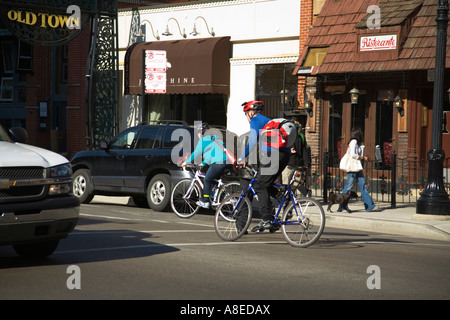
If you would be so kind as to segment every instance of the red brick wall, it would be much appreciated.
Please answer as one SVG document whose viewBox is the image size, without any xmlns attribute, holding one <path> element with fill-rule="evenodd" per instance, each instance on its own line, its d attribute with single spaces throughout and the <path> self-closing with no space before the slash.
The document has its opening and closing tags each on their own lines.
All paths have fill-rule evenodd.
<svg viewBox="0 0 450 320">
<path fill-rule="evenodd" d="M 47 125 L 49 125 L 50 111 L 50 103 L 48 100 L 51 93 L 51 47 L 47 47 L 33 46 L 33 73 L 28 75 L 27 74 L 26 97 L 26 121 L 25 128 L 28 133 L 29 139 L 28 143 L 34 145 L 49 149 L 50 149 L 50 135 L 48 130 L 44 131 L 39 129 L 39 106 L 40 102 L 48 101 L 48 118 Z"/>
<path fill-rule="evenodd" d="M 313 0 L 300 0 L 300 24 L 299 47 L 299 51 L 300 55 L 302 54 L 308 35 L 309 30 L 312 25 L 313 21 Z M 305 77 L 299 77 L 298 95 L 299 102 L 301 107 L 303 107 L 303 102 L 304 98 L 303 94 L 305 81 Z"/>
<path fill-rule="evenodd" d="M 85 80 L 87 59 L 89 51 L 90 37 L 90 26 L 87 26 L 83 32 L 69 43 L 68 50 L 68 87 L 66 117 L 67 120 L 66 125 L 67 131 L 66 140 L 67 142 L 66 147 L 69 158 L 79 151 L 86 149 L 85 136 L 86 136 L 85 129 Z"/>
<path fill-rule="evenodd" d="M 27 75 L 26 98 L 26 122 L 25 127 L 29 136 L 29 144 L 34 145 L 48 149 L 52 149 L 51 131 L 52 101 L 52 85 L 51 81 L 52 77 L 52 47 L 40 46 L 33 46 L 33 73 Z M 67 95 L 66 120 L 66 151 L 69 158 L 77 152 L 86 149 L 85 142 L 85 118 L 84 83 L 85 79 L 87 58 L 89 50 L 90 38 L 90 28 L 88 25 L 80 35 L 69 42 L 68 47 L 68 72 Z M 42 131 L 39 127 L 40 116 L 39 111 L 39 106 L 40 102 L 47 102 L 48 106 L 47 129 Z M 54 147 L 55 150 L 55 141 L 53 141 Z"/>
</svg>

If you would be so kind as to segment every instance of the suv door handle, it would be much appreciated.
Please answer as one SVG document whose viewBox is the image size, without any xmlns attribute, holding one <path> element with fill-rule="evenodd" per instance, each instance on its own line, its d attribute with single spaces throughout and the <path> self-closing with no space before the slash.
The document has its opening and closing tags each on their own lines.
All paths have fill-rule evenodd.
<svg viewBox="0 0 450 320">
<path fill-rule="evenodd" d="M 117 154 L 116 159 L 120 160 L 124 159 L 124 156 L 122 155 L 118 155 Z"/>
<path fill-rule="evenodd" d="M 154 157 L 151 155 L 146 155 L 145 158 L 149 160 L 150 160 Z"/>
</svg>

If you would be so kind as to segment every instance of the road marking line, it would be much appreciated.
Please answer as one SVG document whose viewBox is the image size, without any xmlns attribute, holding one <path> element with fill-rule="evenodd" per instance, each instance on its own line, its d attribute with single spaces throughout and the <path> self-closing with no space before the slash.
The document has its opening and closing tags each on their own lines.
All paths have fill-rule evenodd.
<svg viewBox="0 0 450 320">
<path fill-rule="evenodd" d="M 134 221 L 145 221 L 142 219 L 134 219 L 119 217 L 108 216 L 100 215 L 95 215 L 83 213 L 78 214 L 81 216 L 94 217 L 98 218 L 115 219 L 119 220 Z"/>
<path fill-rule="evenodd" d="M 113 219 L 129 221 L 136 221 L 153 222 L 166 223 L 164 224 L 171 223 L 175 223 L 191 225 L 202 226 L 208 227 L 212 227 L 211 225 L 207 224 L 203 224 L 191 222 L 173 221 L 174 222 L 169 221 L 152 219 L 136 219 L 120 217 L 109 216 L 101 215 L 97 215 L 84 213 L 80 213 L 80 216 L 93 217 L 109 219 Z"/>
<path fill-rule="evenodd" d="M 75 250 L 57 251 L 52 254 L 56 254 L 81 253 L 85 252 L 108 251 L 130 249 L 139 249 L 159 247 L 171 247 L 196 246 L 204 246 L 227 245 L 235 245 L 258 244 L 288 244 L 284 241 L 277 241 L 245 242 L 227 242 L 222 242 L 198 243 L 184 243 L 162 244 L 156 244 L 158 243 L 146 245 L 128 246 L 119 247 L 97 248 L 85 249 Z"/>
<path fill-rule="evenodd" d="M 185 233 L 206 232 L 214 232 L 214 230 L 150 230 L 146 231 L 136 230 L 131 230 L 109 231 L 108 230 L 102 231 L 95 231 L 83 230 L 79 230 L 74 232 L 73 232 L 69 235 L 85 235 L 102 234 L 127 233 Z"/>
</svg>

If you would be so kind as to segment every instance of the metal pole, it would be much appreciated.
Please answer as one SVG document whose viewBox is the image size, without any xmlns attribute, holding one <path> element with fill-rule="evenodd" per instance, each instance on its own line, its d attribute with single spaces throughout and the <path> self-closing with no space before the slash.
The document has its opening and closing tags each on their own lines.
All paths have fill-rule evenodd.
<svg viewBox="0 0 450 320">
<path fill-rule="evenodd" d="M 444 86 L 444 78 L 446 51 L 446 44 L 449 6 L 448 5 L 448 0 L 439 0 L 438 5 L 436 22 L 437 22 L 436 52 L 435 75 L 433 102 L 432 125 L 431 148 L 427 153 L 428 163 L 428 183 L 420 198 L 417 200 L 416 213 L 420 214 L 439 215 L 450 215 L 450 201 L 443 182 L 443 162 L 445 157 L 445 153 L 442 149 L 442 122 Z"/>
</svg>

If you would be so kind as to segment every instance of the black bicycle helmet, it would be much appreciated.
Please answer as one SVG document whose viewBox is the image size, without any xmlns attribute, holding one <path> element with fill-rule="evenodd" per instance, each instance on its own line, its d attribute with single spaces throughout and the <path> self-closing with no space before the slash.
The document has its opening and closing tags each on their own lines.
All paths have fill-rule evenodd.
<svg viewBox="0 0 450 320">
<path fill-rule="evenodd" d="M 253 100 L 251 101 L 245 102 L 241 105 L 243 106 L 243 111 L 246 112 L 252 110 L 257 112 L 261 112 L 264 108 L 264 105 L 262 101 L 259 101 Z"/>
</svg>

